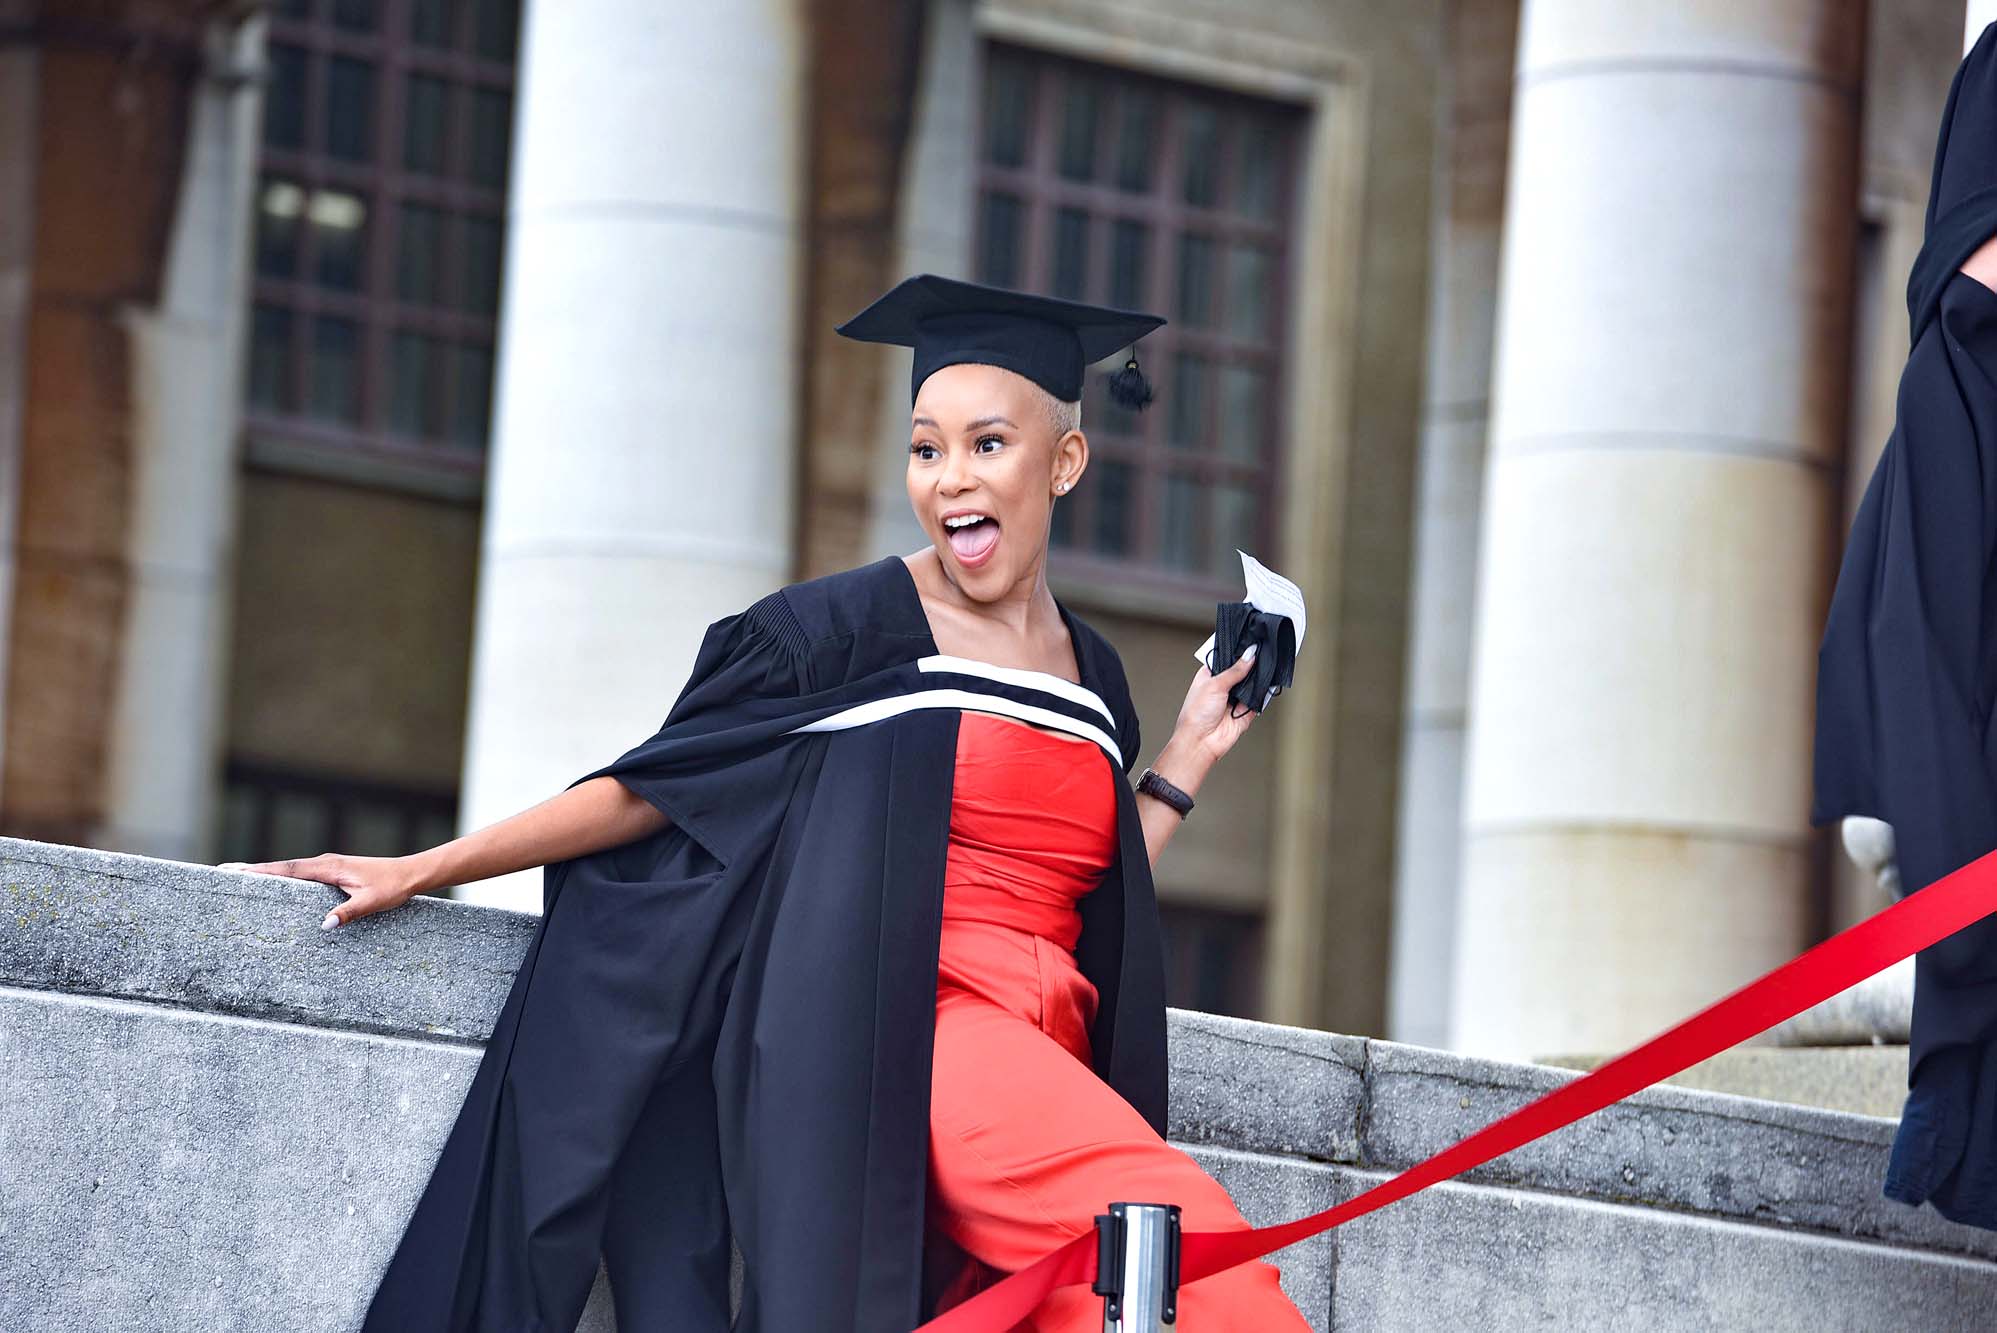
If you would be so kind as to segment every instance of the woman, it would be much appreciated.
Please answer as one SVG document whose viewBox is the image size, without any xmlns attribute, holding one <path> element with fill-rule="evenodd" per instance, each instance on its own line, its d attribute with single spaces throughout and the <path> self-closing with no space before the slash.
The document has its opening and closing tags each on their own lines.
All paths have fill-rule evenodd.
<svg viewBox="0 0 1997 1333">
<path fill-rule="evenodd" d="M 726 1237 L 733 1232 L 747 1266 L 738 1329 L 904 1330 L 1081 1233 L 1115 1199 L 1177 1203 L 1189 1231 L 1246 1226 L 1219 1185 L 1164 1139 L 1165 1070 L 1162 959 L 1150 869 L 1211 769 L 1253 720 L 1226 703 L 1251 658 L 1193 677 L 1173 734 L 1133 793 L 1138 726 L 1115 650 L 1052 596 L 1044 579 L 1051 509 L 1085 474 L 1089 447 L 1078 423 L 1083 369 L 1163 320 L 922 275 L 900 284 L 839 332 L 914 348 L 907 493 L 931 547 L 783 589 L 709 627 L 688 683 L 657 735 L 538 807 L 412 858 L 319 857 L 252 868 L 332 883 L 350 895 L 328 918 L 340 926 L 439 887 L 547 863 L 546 909 L 455 1126 L 370 1308 L 366 1329 L 571 1329 L 603 1254 L 622 1328 L 728 1328 Z M 1199 1333 L 1308 1328 L 1261 1262 L 1183 1288 L 1180 1322 Z M 1075 1285 L 1053 1293 L 1026 1328 L 1099 1329 L 1101 1300 Z M 1133 357 L 1112 389 L 1133 406 L 1148 397 Z"/>
</svg>

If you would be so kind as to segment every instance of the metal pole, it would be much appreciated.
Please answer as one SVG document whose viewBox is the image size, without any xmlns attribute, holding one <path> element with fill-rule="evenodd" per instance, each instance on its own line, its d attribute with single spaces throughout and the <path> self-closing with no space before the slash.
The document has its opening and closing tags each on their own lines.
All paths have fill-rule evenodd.
<svg viewBox="0 0 1997 1333">
<path fill-rule="evenodd" d="M 1103 1333 L 1161 1333 L 1176 1326 L 1176 1303 L 1179 1268 L 1180 1213 L 1178 1205 L 1120 1202 L 1109 1205 L 1109 1213 L 1096 1216 L 1098 1240 L 1098 1273 L 1092 1290 L 1105 1298 Z"/>
</svg>

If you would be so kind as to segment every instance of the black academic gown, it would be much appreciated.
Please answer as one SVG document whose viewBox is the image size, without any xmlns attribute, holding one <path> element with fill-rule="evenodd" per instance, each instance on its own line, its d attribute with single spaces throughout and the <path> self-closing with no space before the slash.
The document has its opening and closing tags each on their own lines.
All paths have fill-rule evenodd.
<svg viewBox="0 0 1997 1333">
<path fill-rule="evenodd" d="M 1958 269 L 1997 228 L 1997 26 L 1987 30 L 1957 70 L 1944 112 L 1929 202 L 1925 243 L 1908 283 L 1912 348 L 1900 381 L 1895 424 L 1855 515 L 1819 653 L 1813 824 L 1866 814 L 1893 825 L 1901 882 L 1914 892 L 1997 847 L 1997 737 L 1991 729 L 1997 694 L 1997 378 L 1997 295 Z M 1997 1229 L 1997 919 L 1987 918 L 1917 955 L 1907 1099 L 1889 1163 L 1885 1194 L 1912 1205 L 1927 1201 L 1952 1220 Z"/>
<path fill-rule="evenodd" d="M 910 571 L 897 556 L 790 586 L 708 627 L 688 682 L 656 735 L 581 779 L 613 774 L 673 820 L 661 834 L 546 868 L 544 912 L 443 1152 L 374 1297 L 364 1329 L 568 1333 L 580 1316 L 602 1253 L 622 1329 L 709 1333 L 727 1328 L 729 1230 L 745 1255 L 746 1283 L 737 1329 L 758 1333 L 889 1333 L 928 1318 L 924 1263 L 928 1106 L 942 886 L 959 709 L 987 708 L 1094 732 L 1100 761 L 1118 770 L 1118 853 L 1102 884 L 1082 901 L 1077 963 L 1101 994 L 1091 1034 L 1095 1070 L 1163 1134 L 1167 1085 L 1162 946 L 1149 863 L 1128 777 L 1139 748 L 1139 728 L 1116 650 L 1063 606 L 1086 690 L 1048 692 L 1046 676 L 995 672 L 938 654 Z"/>
</svg>

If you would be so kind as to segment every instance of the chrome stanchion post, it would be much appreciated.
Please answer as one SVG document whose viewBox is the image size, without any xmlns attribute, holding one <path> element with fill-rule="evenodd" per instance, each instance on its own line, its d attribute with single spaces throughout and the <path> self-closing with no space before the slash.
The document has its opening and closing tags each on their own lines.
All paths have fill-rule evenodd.
<svg viewBox="0 0 1997 1333">
<path fill-rule="evenodd" d="M 1157 1333 L 1176 1326 L 1176 1304 L 1179 1270 L 1180 1212 L 1178 1205 L 1112 1202 L 1108 1213 L 1097 1216 L 1098 1272 L 1091 1290 L 1105 1299 L 1103 1333 Z"/>
</svg>

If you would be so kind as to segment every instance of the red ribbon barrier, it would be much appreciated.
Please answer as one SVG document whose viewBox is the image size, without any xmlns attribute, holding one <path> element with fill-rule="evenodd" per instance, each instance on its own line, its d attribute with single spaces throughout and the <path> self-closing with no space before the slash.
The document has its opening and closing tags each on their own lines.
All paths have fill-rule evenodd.
<svg viewBox="0 0 1997 1333">
<path fill-rule="evenodd" d="M 1183 1234 L 1179 1278 L 1182 1286 L 1338 1226 L 1517 1149 L 1760 1033 L 1997 911 L 1997 851 L 1992 851 L 1812 948 L 1659 1035 L 1517 1109 L 1456 1144 L 1330 1209 L 1280 1225 L 1248 1230 Z M 919 1328 L 915 1333 L 1006 1333 L 1059 1285 L 1095 1280 L 1096 1237 L 1087 1232 Z"/>
</svg>

